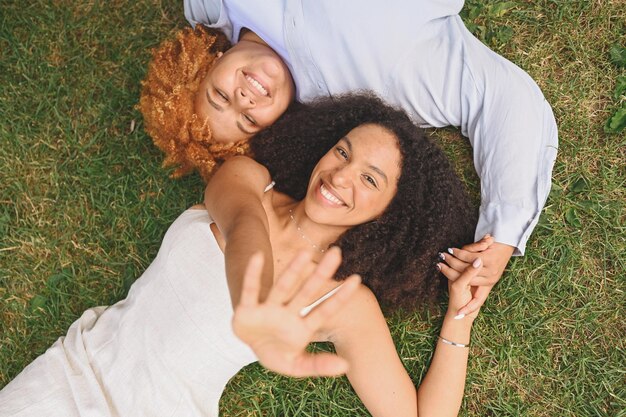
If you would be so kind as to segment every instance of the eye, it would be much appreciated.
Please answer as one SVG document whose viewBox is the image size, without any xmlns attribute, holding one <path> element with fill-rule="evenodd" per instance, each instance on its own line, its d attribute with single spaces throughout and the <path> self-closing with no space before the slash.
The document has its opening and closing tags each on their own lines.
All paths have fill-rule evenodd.
<svg viewBox="0 0 626 417">
<path fill-rule="evenodd" d="M 258 124 L 255 119 L 250 116 L 246 114 L 242 114 L 244 119 L 250 124 L 256 127 Z"/>
<path fill-rule="evenodd" d="M 222 90 L 215 89 L 215 91 L 219 98 L 224 102 L 229 102 L 229 100 L 226 94 L 221 91 Z"/>
<path fill-rule="evenodd" d="M 348 154 L 344 149 L 340 147 L 336 147 L 336 151 L 340 156 L 342 158 L 346 160 L 348 159 Z"/>
<path fill-rule="evenodd" d="M 367 174 L 363 174 L 363 177 L 365 181 L 374 187 L 378 189 L 378 186 L 376 180 L 371 176 Z"/>
</svg>

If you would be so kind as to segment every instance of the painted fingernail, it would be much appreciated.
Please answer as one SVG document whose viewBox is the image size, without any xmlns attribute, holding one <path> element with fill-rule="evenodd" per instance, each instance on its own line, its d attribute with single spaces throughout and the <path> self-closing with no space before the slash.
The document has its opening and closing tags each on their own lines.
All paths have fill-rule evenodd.
<svg viewBox="0 0 626 417">
<path fill-rule="evenodd" d="M 464 318 L 465 316 L 466 315 L 462 313 L 457 315 L 453 318 L 456 320 L 459 320 Z"/>
<path fill-rule="evenodd" d="M 440 252 L 439 254 L 438 252 L 438 256 L 441 261 L 445 261 L 445 256 L 444 254 Z"/>
<path fill-rule="evenodd" d="M 481 266 L 482 262 L 480 258 L 476 258 L 473 262 L 472 264 L 474 268 L 477 268 Z"/>
<path fill-rule="evenodd" d="M 452 248 L 448 248 L 447 250 L 450 254 L 454 254 L 453 249 Z"/>
<path fill-rule="evenodd" d="M 441 264 L 438 263 L 435 265 L 438 270 L 441 271 L 442 267 L 441 269 Z"/>
</svg>

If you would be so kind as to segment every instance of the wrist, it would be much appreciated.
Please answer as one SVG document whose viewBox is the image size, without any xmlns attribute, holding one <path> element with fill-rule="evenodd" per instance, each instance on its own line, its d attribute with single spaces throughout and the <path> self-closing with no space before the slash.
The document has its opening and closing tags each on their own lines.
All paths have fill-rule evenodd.
<svg viewBox="0 0 626 417">
<path fill-rule="evenodd" d="M 446 315 L 440 331 L 440 336 L 452 341 L 459 343 L 466 344 L 470 344 L 471 330 L 474 322 L 474 318 L 467 316 L 460 319 L 455 319 L 455 311 L 449 311 Z"/>
<path fill-rule="evenodd" d="M 459 348 L 468 348 L 470 347 L 470 343 L 469 341 L 461 343 L 450 340 L 440 335 L 438 337 L 439 341 L 445 345 L 453 346 Z"/>
<path fill-rule="evenodd" d="M 473 323 L 477 316 L 476 314 L 465 315 L 461 317 L 458 314 L 459 306 L 458 308 L 448 307 L 447 311 L 444 317 L 444 321 L 449 321 L 471 327 Z"/>
<path fill-rule="evenodd" d="M 510 245 L 505 243 L 495 242 L 491 245 L 491 250 L 496 253 L 498 257 L 502 260 L 502 262 L 506 265 L 512 256 L 516 249 L 516 247 Z"/>
<path fill-rule="evenodd" d="M 471 331 L 473 320 L 471 319 L 466 319 L 454 320 L 451 316 L 450 318 L 446 317 L 439 334 L 441 337 L 453 342 L 466 345 L 470 345 L 471 335 Z"/>
</svg>

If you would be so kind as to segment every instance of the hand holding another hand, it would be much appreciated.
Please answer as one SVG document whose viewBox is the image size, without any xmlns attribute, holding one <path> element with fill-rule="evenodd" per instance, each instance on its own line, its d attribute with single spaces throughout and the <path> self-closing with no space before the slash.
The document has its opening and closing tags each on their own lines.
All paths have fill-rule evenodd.
<svg viewBox="0 0 626 417">
<path fill-rule="evenodd" d="M 264 301 L 259 301 L 261 271 L 263 264 L 262 256 L 258 254 L 252 257 L 245 274 L 241 297 L 233 318 L 233 327 L 235 334 L 252 348 L 262 365 L 275 372 L 294 377 L 317 376 L 334 376 L 347 372 L 347 362 L 335 354 L 327 353 L 312 354 L 306 351 L 307 345 L 313 341 L 316 334 L 330 318 L 338 312 L 358 287 L 360 283 L 360 276 L 353 275 L 346 279 L 338 291 L 313 309 L 310 313 L 303 316 L 300 312 L 323 287 L 333 280 L 333 276 L 341 261 L 341 254 L 339 248 L 331 248 L 324 256 L 313 272 L 302 280 L 301 275 L 310 261 L 310 255 L 304 252 L 295 257 L 286 270 L 277 280 Z"/>
<path fill-rule="evenodd" d="M 474 310 L 463 315 L 462 315 L 457 312 L 473 300 L 476 287 L 472 287 L 471 284 L 472 280 L 477 278 L 482 271 L 483 268 L 482 259 L 477 257 L 473 262 L 466 267 L 464 271 L 457 276 L 455 280 L 449 279 L 448 281 L 449 299 L 448 310 L 449 314 L 455 315 L 455 319 L 468 318 L 472 319 L 476 318 L 480 309 L 480 306 Z"/>
<path fill-rule="evenodd" d="M 514 248 L 508 245 L 495 242 L 492 236 L 487 235 L 478 242 L 466 245 L 462 249 L 451 248 L 448 253 L 442 254 L 443 260 L 438 265 L 445 276 L 452 281 L 456 280 L 467 268 L 472 262 L 480 256 L 482 263 L 482 267 L 479 274 L 472 279 L 470 283 L 472 287 L 472 298 L 455 313 L 458 315 L 468 315 L 478 311 L 478 309 L 482 306 L 494 285 L 499 281 L 513 252 Z"/>
</svg>

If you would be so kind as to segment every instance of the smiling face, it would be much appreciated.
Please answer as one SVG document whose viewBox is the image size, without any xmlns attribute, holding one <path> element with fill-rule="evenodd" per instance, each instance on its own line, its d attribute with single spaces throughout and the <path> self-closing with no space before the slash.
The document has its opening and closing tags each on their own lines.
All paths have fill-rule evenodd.
<svg viewBox="0 0 626 417">
<path fill-rule="evenodd" d="M 194 104 L 196 114 L 204 120 L 208 119 L 212 132 L 212 139 L 218 143 L 228 143 L 248 139 L 262 129 L 272 124 L 287 109 L 295 94 L 295 89 L 292 78 L 287 67 L 279 56 L 269 46 L 253 41 L 243 40 L 218 58 L 199 87 Z"/>
<path fill-rule="evenodd" d="M 381 215 L 396 194 L 398 181 L 401 171 L 401 156 L 395 136 L 383 127 L 372 124 L 366 124 L 353 129 L 332 148 L 318 163 L 312 173 L 304 202 L 307 215 L 313 221 L 322 224 L 350 227 L 370 221 Z"/>
</svg>

